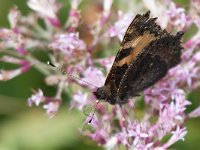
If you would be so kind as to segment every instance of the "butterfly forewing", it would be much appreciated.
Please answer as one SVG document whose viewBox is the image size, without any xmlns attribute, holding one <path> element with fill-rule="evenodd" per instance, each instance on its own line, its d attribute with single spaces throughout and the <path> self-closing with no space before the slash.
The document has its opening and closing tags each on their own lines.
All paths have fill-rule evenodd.
<svg viewBox="0 0 200 150">
<path fill-rule="evenodd" d="M 110 103 L 117 103 L 116 98 L 117 98 L 123 101 L 126 97 L 130 97 L 139 94 L 137 93 L 152 85 L 166 74 L 168 69 L 174 66 L 180 62 L 181 51 L 182 47 L 180 45 L 180 39 L 183 34 L 174 36 L 169 34 L 166 30 L 162 30 L 160 26 L 155 23 L 156 18 L 150 18 L 150 13 L 149 10 L 146 14 L 142 15 L 137 14 L 129 26 L 126 32 L 112 67 L 109 73 L 105 82 L 104 88 L 107 93 L 108 97 L 114 97 L 115 100 L 110 100 Z"/>
</svg>

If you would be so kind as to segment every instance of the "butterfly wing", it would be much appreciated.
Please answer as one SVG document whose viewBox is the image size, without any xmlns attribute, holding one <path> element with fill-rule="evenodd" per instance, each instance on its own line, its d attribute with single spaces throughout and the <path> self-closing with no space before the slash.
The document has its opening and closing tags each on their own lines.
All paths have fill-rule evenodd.
<svg viewBox="0 0 200 150">
<path fill-rule="evenodd" d="M 141 53 L 141 50 L 145 47 L 150 43 L 160 37 L 170 35 L 165 31 L 167 30 L 162 30 L 155 22 L 156 18 L 149 18 L 150 14 L 149 10 L 146 14 L 142 15 L 138 14 L 133 20 L 129 26 L 126 32 L 123 40 L 121 44 L 120 49 L 118 52 L 112 67 L 109 73 L 105 82 L 105 86 L 109 92 L 110 97 L 115 97 L 119 88 L 120 83 L 125 73 L 129 67 L 136 59 L 137 55 Z"/>
<path fill-rule="evenodd" d="M 159 38 L 152 42 L 142 50 L 142 52 L 137 56 L 136 60 L 132 61 L 121 80 L 118 91 L 117 95 L 119 96 L 120 100 L 122 100 L 126 101 L 128 97 L 133 97 L 146 88 L 152 85 L 166 75 L 168 69 L 178 64 L 181 60 L 181 50 L 183 49 L 180 45 L 180 40 L 183 34 L 182 32 L 178 32 L 175 36 L 171 35 L 169 35 Z"/>
</svg>

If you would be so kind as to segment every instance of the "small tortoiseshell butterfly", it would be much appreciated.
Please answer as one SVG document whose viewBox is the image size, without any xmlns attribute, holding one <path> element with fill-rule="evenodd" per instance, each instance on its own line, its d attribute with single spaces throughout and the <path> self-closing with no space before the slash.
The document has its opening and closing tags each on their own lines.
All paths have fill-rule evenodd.
<svg viewBox="0 0 200 150">
<path fill-rule="evenodd" d="M 178 64 L 181 60 L 181 52 L 183 48 L 181 45 L 181 37 L 185 34 L 181 31 L 176 34 L 177 35 L 172 35 L 165 30 L 162 30 L 155 22 L 157 18 L 150 18 L 150 11 L 149 11 L 143 15 L 137 14 L 129 26 L 126 32 L 112 67 L 106 79 L 105 84 L 101 87 L 97 88 L 94 94 L 98 100 L 105 101 L 113 105 L 118 103 L 122 109 L 122 104 L 126 104 L 129 98 L 136 96 L 142 91 L 146 88 L 150 87 L 163 77 L 165 76 L 168 70 Z M 94 115 L 97 106 L 100 101 L 96 101 L 95 110 L 89 122 L 90 123 Z M 58 69 L 67 74 L 73 77 L 74 76 L 58 68 Z M 49 63 L 52 67 L 57 67 L 50 63 Z"/>
<path fill-rule="evenodd" d="M 126 32 L 112 67 L 107 77 L 104 85 L 96 90 L 94 93 L 97 99 L 106 101 L 113 105 L 116 104 L 122 105 L 127 103 L 129 98 L 133 97 L 138 95 L 138 93 L 151 86 L 163 77 L 165 76 L 168 70 L 178 64 L 181 60 L 181 52 L 183 48 L 181 45 L 181 38 L 183 34 L 182 30 L 175 35 L 172 35 L 165 30 L 162 30 L 160 26 L 155 23 L 156 18 L 150 18 L 150 10 L 144 15 L 137 14 L 129 26 Z"/>
</svg>

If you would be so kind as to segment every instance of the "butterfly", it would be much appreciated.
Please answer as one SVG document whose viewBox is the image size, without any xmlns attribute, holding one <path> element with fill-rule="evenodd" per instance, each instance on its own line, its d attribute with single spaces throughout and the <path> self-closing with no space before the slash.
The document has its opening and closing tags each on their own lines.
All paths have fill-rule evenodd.
<svg viewBox="0 0 200 150">
<path fill-rule="evenodd" d="M 163 31 L 160 26 L 156 24 L 156 18 L 150 18 L 150 10 L 143 15 L 137 14 L 129 26 L 127 30 L 121 43 L 120 47 L 110 71 L 106 78 L 105 83 L 102 87 L 97 87 L 87 82 L 82 80 L 75 76 L 71 74 L 66 72 L 62 67 L 56 67 L 53 63 L 48 62 L 49 65 L 56 68 L 65 74 L 74 78 L 78 79 L 87 84 L 95 87 L 96 89 L 93 93 L 97 100 L 94 106 L 92 115 L 87 115 L 91 118 L 88 122 L 90 124 L 96 111 L 98 105 L 100 101 L 106 101 L 112 105 L 119 104 L 123 116 L 123 120 L 126 119 L 122 109 L 122 105 L 128 103 L 128 99 L 137 96 L 145 89 L 153 85 L 167 74 L 167 71 L 181 62 L 181 56 L 183 48 L 181 45 L 181 39 L 184 33 L 181 31 L 177 32 L 176 35 L 172 35 L 164 29 Z"/>
<path fill-rule="evenodd" d="M 94 94 L 96 98 L 102 101 L 105 101 L 113 105 L 117 104 L 121 105 L 127 103 L 129 98 L 136 96 L 145 89 L 153 85 L 162 78 L 166 75 L 168 70 L 173 67 L 180 63 L 181 59 L 181 53 L 183 49 L 181 45 L 181 37 L 185 34 L 181 31 L 177 32 L 176 35 L 172 35 L 164 29 L 163 31 L 160 26 L 156 24 L 156 18 L 150 18 L 150 10 L 143 15 L 137 14 L 129 26 L 121 43 L 120 48 L 117 54 L 111 69 L 106 79 L 105 84 L 101 87 L 97 88 Z"/>
</svg>

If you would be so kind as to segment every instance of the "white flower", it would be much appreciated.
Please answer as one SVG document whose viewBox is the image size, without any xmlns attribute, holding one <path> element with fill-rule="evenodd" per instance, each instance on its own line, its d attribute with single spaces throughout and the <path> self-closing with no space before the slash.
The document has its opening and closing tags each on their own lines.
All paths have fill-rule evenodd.
<svg viewBox="0 0 200 150">
<path fill-rule="evenodd" d="M 15 28 L 19 19 L 21 16 L 21 14 L 16 7 L 15 7 L 11 9 L 8 15 L 8 18 L 11 28 Z"/>
<path fill-rule="evenodd" d="M 32 9 L 39 13 L 41 14 L 39 15 L 41 15 L 48 18 L 57 18 L 56 15 L 56 13 L 58 9 L 58 7 L 56 3 L 56 0 L 29 0 L 27 3 L 28 6 Z"/>
</svg>

